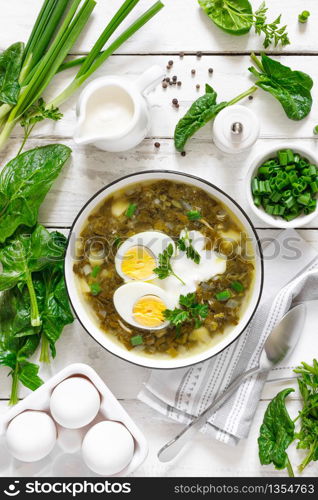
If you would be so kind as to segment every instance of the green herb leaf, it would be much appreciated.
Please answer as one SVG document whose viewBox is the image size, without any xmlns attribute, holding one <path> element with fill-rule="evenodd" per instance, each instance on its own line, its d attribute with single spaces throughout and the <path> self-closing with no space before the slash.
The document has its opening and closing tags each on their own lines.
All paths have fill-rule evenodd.
<svg viewBox="0 0 318 500">
<path fill-rule="evenodd" d="M 227 102 L 224 102 L 217 104 L 216 100 L 217 98 L 217 93 L 208 85 L 206 85 L 206 94 L 198 98 L 192 105 L 185 115 L 177 124 L 174 135 L 175 148 L 179 151 L 183 151 L 187 140 L 191 137 L 201 128 L 215 117 L 221 110 L 227 106 Z"/>
<path fill-rule="evenodd" d="M 32 273 L 43 269 L 54 262 L 58 262 L 63 260 L 65 248 L 61 243 L 59 233 L 50 233 L 42 226 L 38 225 L 32 234 L 19 234 L 0 250 L 0 262 L 2 263 L 3 269 L 0 275 L 0 292 L 12 288 L 16 285 L 22 286 L 26 285 L 30 294 L 31 306 L 31 322 L 32 326 L 40 326 L 41 322 L 36 295 L 32 278 Z"/>
<path fill-rule="evenodd" d="M 10 161 L 2 170 L 0 174 L 0 243 L 4 243 L 7 238 L 12 235 L 19 226 L 24 225 L 30 227 L 36 225 L 40 205 L 71 154 L 70 148 L 62 145 L 50 145 L 31 150 L 24 153 Z"/>
<path fill-rule="evenodd" d="M 254 14 L 254 21 L 255 33 L 258 35 L 265 34 L 263 45 L 266 49 L 273 43 L 275 47 L 279 44 L 283 46 L 290 44 L 290 42 L 286 30 L 287 26 L 280 26 L 281 19 L 281 15 L 276 18 L 273 22 L 267 24 L 266 12 L 267 14 L 268 9 L 265 4 L 263 1 L 259 8 Z"/>
<path fill-rule="evenodd" d="M 268 24 L 266 15 L 268 10 L 264 1 L 257 10 L 253 13 L 251 3 L 247 0 L 198 0 L 200 5 L 205 12 L 216 25 L 224 31 L 232 35 L 243 35 L 250 31 L 251 27 L 254 26 L 257 35 L 265 34 L 263 45 L 266 49 L 272 42 L 276 47 L 279 43 L 283 46 L 290 43 L 286 30 L 286 26 L 280 26 L 281 16 Z"/>
<path fill-rule="evenodd" d="M 172 268 L 171 261 L 171 259 L 174 253 L 174 248 L 171 242 L 167 247 L 162 253 L 158 255 L 159 265 L 158 267 L 154 269 L 154 273 L 157 274 L 158 278 L 161 279 L 165 279 L 170 276 L 173 276 L 178 279 L 181 283 L 185 284 L 174 272 Z"/>
<path fill-rule="evenodd" d="M 13 380 L 10 404 L 16 404 L 18 401 L 18 382 L 19 380 L 29 388 L 35 389 L 44 382 L 37 376 L 37 372 L 34 367 L 30 367 L 27 358 L 33 354 L 39 345 L 40 337 L 36 329 L 31 329 L 30 324 L 30 306 L 26 286 L 21 292 L 17 286 L 0 294 L 0 365 L 9 367 L 11 370 L 11 375 Z M 22 320 L 25 315 L 25 310 L 29 310 L 29 314 Z M 24 312 L 16 321 L 21 309 Z M 26 331 L 22 331 L 24 325 Z M 30 331 L 30 336 L 27 335 Z"/>
<path fill-rule="evenodd" d="M 196 304 L 196 294 L 194 293 L 190 293 L 185 296 L 184 295 L 180 295 L 179 300 L 179 304 L 187 308 L 189 308 L 194 305 Z"/>
<path fill-rule="evenodd" d="M 126 217 L 131 218 L 135 213 L 137 208 L 137 204 L 133 203 L 129 205 L 125 213 Z"/>
<path fill-rule="evenodd" d="M 47 342 L 50 347 L 53 359 L 56 355 L 56 350 L 55 345 L 59 338 L 65 326 L 73 322 L 73 316 L 70 309 L 64 277 L 63 266 L 63 262 L 57 262 L 40 272 L 35 274 L 33 281 L 38 301 L 42 323 L 41 327 L 42 343 L 42 347 L 40 361 L 49 362 L 50 360 L 47 350 Z M 66 246 L 66 240 L 62 234 L 61 236 L 64 240 Z M 43 341 L 44 336 L 48 342 Z"/>
<path fill-rule="evenodd" d="M 258 70 L 250 66 L 249 71 L 257 78 L 256 85 L 273 95 L 281 104 L 286 114 L 290 119 L 298 121 L 306 117 L 310 112 L 312 105 L 312 100 L 311 91 L 313 84 L 311 77 L 307 74 L 300 71 L 295 71 L 290 68 L 271 58 L 264 54 L 261 57 L 261 61 L 252 53 L 252 61 L 257 65 Z"/>
<path fill-rule="evenodd" d="M 199 328 L 208 315 L 209 311 L 208 305 L 199 303 L 197 302 L 196 293 L 190 293 L 186 295 L 180 295 L 179 300 L 179 304 L 184 308 L 176 308 L 173 310 L 164 310 L 164 316 L 173 326 L 180 327 L 184 323 L 188 321 L 194 321 L 194 327 Z M 181 333 L 179 329 L 178 334 Z"/>
<path fill-rule="evenodd" d="M 186 233 L 186 236 L 181 238 L 177 241 L 177 246 L 181 251 L 185 252 L 188 259 L 192 260 L 197 264 L 201 263 L 200 262 L 201 258 L 200 254 L 196 251 L 192 244 L 192 239 L 190 239 L 188 233 Z"/>
<path fill-rule="evenodd" d="M 196 210 L 192 210 L 192 211 L 187 212 L 187 214 L 186 214 L 190 222 L 191 221 L 196 221 L 201 219 L 202 217 L 201 213 L 200 212 Z"/>
<path fill-rule="evenodd" d="M 175 308 L 174 310 L 165 310 L 163 314 L 164 314 L 165 319 L 169 321 L 172 325 L 177 326 L 181 325 L 183 323 L 189 319 L 189 311 L 184 310 L 179 308 Z"/>
<path fill-rule="evenodd" d="M 253 16 L 252 6 L 248 0 L 199 0 L 199 4 L 212 21 L 220 28 L 227 33 L 234 35 L 243 35 L 249 32 L 252 26 Z"/>
<path fill-rule="evenodd" d="M 0 54 L 0 103 L 3 103 L 11 105 L 16 105 L 19 96 L 20 88 L 19 79 L 24 51 L 24 43 L 19 42 L 10 46 L 7 50 Z"/>
<path fill-rule="evenodd" d="M 18 373 L 18 377 L 21 383 L 25 386 L 33 391 L 40 387 L 43 383 L 42 379 L 38 376 L 39 368 L 39 366 L 35 364 L 26 361 L 23 364 L 20 368 L 19 372 Z"/>
<path fill-rule="evenodd" d="M 19 151 L 18 154 L 19 155 L 23 149 L 25 144 L 31 133 L 35 125 L 40 122 L 46 119 L 49 119 L 53 121 L 57 121 L 61 119 L 63 115 L 58 108 L 51 106 L 52 107 L 47 107 L 42 97 L 37 102 L 30 107 L 23 115 L 22 119 L 20 120 L 20 124 L 24 129 L 24 138 Z"/>
<path fill-rule="evenodd" d="M 298 468 L 301 473 L 307 466 L 310 462 L 318 460 L 318 361 L 314 358 L 312 366 L 304 362 L 298 368 L 294 370 L 299 376 L 298 381 L 299 389 L 303 399 L 303 407 L 299 414 L 301 425 L 300 429 L 296 434 L 296 438 L 298 441 L 297 448 L 308 450 L 308 453 Z"/>
<path fill-rule="evenodd" d="M 259 456 L 261 464 L 274 464 L 276 469 L 283 469 L 290 466 L 288 457 L 286 450 L 293 440 L 294 438 L 294 434 L 295 426 L 288 413 L 285 404 L 285 400 L 288 395 L 295 390 L 291 389 L 286 389 L 277 394 L 277 395 L 269 404 L 264 416 L 263 422 L 260 429 L 260 435 L 258 439 L 259 452 Z"/>
</svg>

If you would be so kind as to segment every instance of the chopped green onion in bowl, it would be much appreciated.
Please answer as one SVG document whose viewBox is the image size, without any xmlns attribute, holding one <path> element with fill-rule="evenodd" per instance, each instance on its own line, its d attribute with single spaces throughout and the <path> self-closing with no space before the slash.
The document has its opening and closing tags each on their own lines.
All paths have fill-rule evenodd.
<svg viewBox="0 0 318 500">
<path fill-rule="evenodd" d="M 273 150 L 257 161 L 253 162 L 249 172 L 248 199 L 254 212 L 268 224 L 283 228 L 290 227 L 298 227 L 307 223 L 316 216 L 317 210 L 318 176 L 318 169 L 317 162 L 311 153 L 304 150 L 295 150 L 289 147 L 282 147 L 278 150 Z"/>
</svg>

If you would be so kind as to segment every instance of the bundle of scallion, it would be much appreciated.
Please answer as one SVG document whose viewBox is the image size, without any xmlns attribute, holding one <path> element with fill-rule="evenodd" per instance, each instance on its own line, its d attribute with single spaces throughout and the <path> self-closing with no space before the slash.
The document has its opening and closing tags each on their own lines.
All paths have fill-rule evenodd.
<svg viewBox="0 0 318 500">
<path fill-rule="evenodd" d="M 65 60 L 87 23 L 98 0 L 45 0 L 26 46 L 20 42 L 14 44 L 0 55 L 0 151 L 18 122 L 25 128 L 25 141 L 36 123 L 46 118 L 57 120 L 63 116 L 57 108 L 64 102 L 105 62 L 107 58 L 154 16 L 164 7 L 160 0 L 156 2 L 124 31 L 105 49 L 105 45 L 116 30 L 140 0 L 125 0 L 122 5 L 108 24 L 87 56 L 66 63 Z M 79 70 L 72 82 L 64 91 L 50 102 L 45 104 L 42 98 L 43 93 L 57 72 L 79 64 Z"/>
</svg>

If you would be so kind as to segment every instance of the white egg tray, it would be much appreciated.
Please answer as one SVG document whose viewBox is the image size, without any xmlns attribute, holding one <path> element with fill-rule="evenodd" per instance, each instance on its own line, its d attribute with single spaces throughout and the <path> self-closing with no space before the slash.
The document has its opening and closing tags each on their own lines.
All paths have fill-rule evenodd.
<svg viewBox="0 0 318 500">
<path fill-rule="evenodd" d="M 5 413 L 0 416 L 0 436 L 4 437 L 6 432 L 7 427 L 11 420 L 19 414 L 27 410 L 37 410 L 47 412 L 49 415 L 50 397 L 53 390 L 60 382 L 72 376 L 81 376 L 85 377 L 92 382 L 99 392 L 101 397 L 101 403 L 100 410 L 96 418 L 88 425 L 78 430 L 82 439 L 90 427 L 103 420 L 110 420 L 122 423 L 130 432 L 134 439 L 135 446 L 133 458 L 127 467 L 119 473 L 113 476 L 126 476 L 132 473 L 143 463 L 147 456 L 148 452 L 148 445 L 145 437 L 97 373 L 89 366 L 85 364 L 75 363 L 65 368 L 51 378 L 39 388 Z M 89 470 L 81 459 L 81 454 L 80 449 L 73 453 L 74 460 L 70 467 L 65 468 L 71 470 L 69 474 L 59 468 L 58 473 L 54 473 L 53 461 L 58 462 L 60 467 L 64 463 L 69 465 L 72 460 L 72 452 L 65 452 L 59 441 L 59 430 L 62 428 L 56 423 L 58 435 L 57 443 L 51 454 L 39 464 L 35 462 L 38 466 L 32 467 L 33 464 L 28 464 L 13 459 L 15 471 L 13 469 L 13 476 L 19 468 L 22 475 L 32 475 L 32 470 L 35 475 L 41 475 L 41 469 L 43 469 L 43 475 L 47 476 L 51 475 L 88 476 L 98 476 Z M 61 457 L 65 455 L 65 460 Z M 27 466 L 23 467 L 23 463 Z"/>
</svg>

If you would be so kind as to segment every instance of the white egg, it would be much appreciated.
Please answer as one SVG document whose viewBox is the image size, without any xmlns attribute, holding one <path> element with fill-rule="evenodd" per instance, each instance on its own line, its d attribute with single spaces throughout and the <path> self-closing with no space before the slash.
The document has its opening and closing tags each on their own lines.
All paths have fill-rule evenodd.
<svg viewBox="0 0 318 500">
<path fill-rule="evenodd" d="M 55 424 L 51 417 L 44 412 L 36 411 L 25 411 L 17 416 L 9 423 L 6 434 L 6 439 L 8 448 L 13 457 L 24 462 L 36 462 L 46 457 L 53 449 L 56 443 L 57 433 Z"/>
<path fill-rule="evenodd" d="M 78 452 L 81 448 L 82 442 L 82 431 L 79 429 L 68 429 L 60 426 L 58 429 L 58 444 L 62 450 L 66 453 L 74 453 Z"/>
<path fill-rule="evenodd" d="M 87 466 L 95 473 L 106 476 L 110 476 L 118 473 L 127 467 L 133 458 L 134 450 L 134 441 L 132 436 L 125 426 L 121 423 L 110 421 L 103 421 L 93 426 L 87 433 L 83 441 L 82 448 L 82 457 Z"/>
<path fill-rule="evenodd" d="M 165 321 L 159 321 L 156 326 L 157 311 L 157 305 L 161 310 L 170 309 L 173 304 L 163 289 L 158 286 L 148 283 L 135 281 L 127 283 L 119 287 L 115 292 L 113 298 L 115 308 L 124 321 L 133 326 L 138 328 L 155 330 L 163 328 L 168 323 Z M 144 312 L 143 317 L 139 317 L 141 312 Z M 138 309 L 141 302 L 142 311 Z"/>
<path fill-rule="evenodd" d="M 72 377 L 65 380 L 56 386 L 51 396 L 50 405 L 50 410 L 53 417 L 57 423 L 66 428 L 71 429 L 77 429 L 89 424 L 96 416 L 100 408 L 100 397 L 99 393 L 93 384 L 83 377 Z"/>
<path fill-rule="evenodd" d="M 173 240 L 167 234 L 157 231 L 146 231 L 134 235 L 127 239 L 118 249 L 115 259 L 115 265 L 117 272 L 125 281 L 138 280 L 143 280 L 147 281 L 155 277 L 152 269 L 158 265 L 158 257 L 171 243 L 175 247 Z M 126 274 L 124 267 L 127 262 L 127 257 L 130 262 L 131 273 Z M 137 259 L 130 255 L 131 250 L 138 249 Z M 145 257 L 148 257 L 148 264 L 147 269 L 145 266 Z M 150 259 L 154 265 L 149 267 Z M 143 255 L 143 249 L 145 252 Z"/>
</svg>

